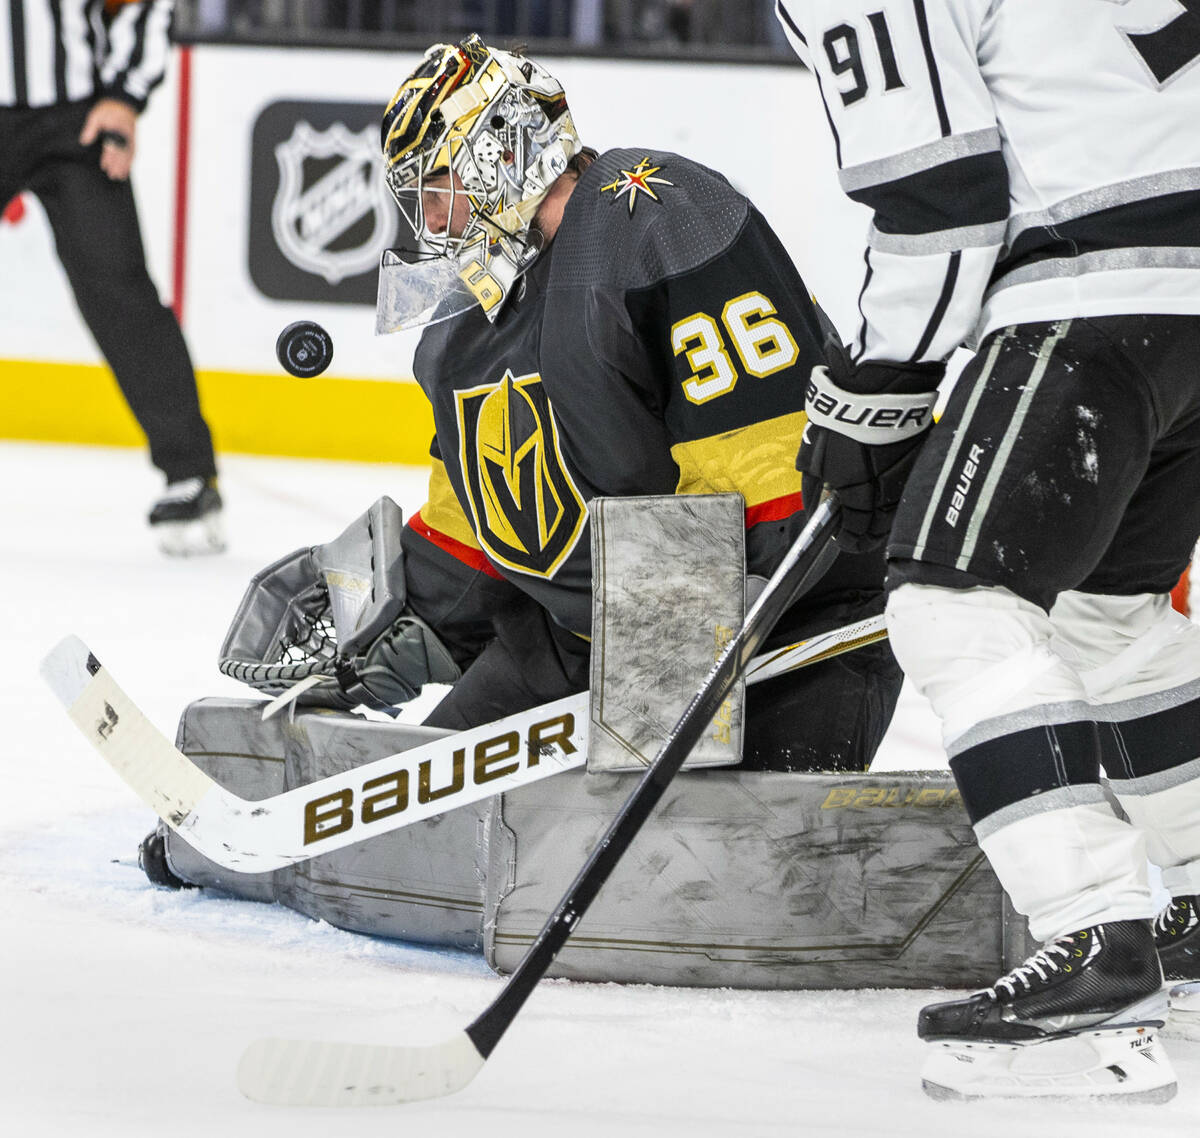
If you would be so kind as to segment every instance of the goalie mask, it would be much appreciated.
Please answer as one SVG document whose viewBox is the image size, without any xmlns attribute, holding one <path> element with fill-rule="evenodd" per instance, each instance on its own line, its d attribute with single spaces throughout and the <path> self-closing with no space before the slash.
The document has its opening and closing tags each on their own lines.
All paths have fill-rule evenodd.
<svg viewBox="0 0 1200 1138">
<path fill-rule="evenodd" d="M 564 172 L 580 145 L 561 85 L 537 63 L 488 46 L 475 34 L 457 45 L 436 44 L 398 90 L 382 119 L 381 140 L 388 184 L 416 238 L 415 252 L 387 250 L 381 262 L 376 332 L 382 334 L 448 319 L 477 304 L 494 321 L 516 279 L 537 259 L 542 239 L 531 223 L 551 184 Z M 433 194 L 440 194 L 446 220 L 444 231 L 431 231 L 427 210 Z"/>
</svg>

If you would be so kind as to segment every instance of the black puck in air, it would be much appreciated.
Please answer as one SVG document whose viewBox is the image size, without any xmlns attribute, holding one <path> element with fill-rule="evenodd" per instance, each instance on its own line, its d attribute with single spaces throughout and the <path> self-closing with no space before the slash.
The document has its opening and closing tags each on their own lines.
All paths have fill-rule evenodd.
<svg viewBox="0 0 1200 1138">
<path fill-rule="evenodd" d="M 292 375 L 303 378 L 315 377 L 327 368 L 332 359 L 333 351 L 332 339 L 325 329 L 313 321 L 297 321 L 284 328 L 276 341 L 276 355 L 283 368 Z"/>
</svg>

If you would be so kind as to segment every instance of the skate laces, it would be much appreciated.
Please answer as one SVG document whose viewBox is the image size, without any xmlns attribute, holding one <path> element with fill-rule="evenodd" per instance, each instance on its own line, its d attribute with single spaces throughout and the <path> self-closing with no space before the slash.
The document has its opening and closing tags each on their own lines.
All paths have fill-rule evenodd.
<svg viewBox="0 0 1200 1138">
<path fill-rule="evenodd" d="M 1168 905 L 1159 913 L 1154 922 L 1154 933 L 1157 941 L 1161 941 L 1164 937 L 1176 936 L 1189 931 L 1200 922 L 1200 916 L 1197 912 L 1195 898 L 1172 898 Z"/>
<path fill-rule="evenodd" d="M 1018 984 L 1024 992 L 1032 991 L 1034 978 L 1045 984 L 1052 976 L 1073 972 L 1084 963 L 1097 949 L 1099 943 L 1092 930 L 1084 930 L 1056 938 L 1014 969 L 994 982 L 993 986 L 985 990 L 992 999 L 1000 1001 L 999 989 L 1003 988 L 1011 1000 L 1018 995 Z"/>
<path fill-rule="evenodd" d="M 198 497 L 204 490 L 206 483 L 202 477 L 193 477 L 176 482 L 169 483 L 158 500 L 159 504 L 191 501 Z"/>
</svg>

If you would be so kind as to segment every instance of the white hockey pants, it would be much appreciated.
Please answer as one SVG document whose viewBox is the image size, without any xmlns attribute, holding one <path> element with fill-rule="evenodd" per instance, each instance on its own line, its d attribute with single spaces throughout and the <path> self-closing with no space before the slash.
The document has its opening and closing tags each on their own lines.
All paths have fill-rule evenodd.
<svg viewBox="0 0 1200 1138">
<path fill-rule="evenodd" d="M 1041 941 L 1104 921 L 1153 917 L 1158 908 L 1151 891 L 1147 859 L 1162 867 L 1164 885 L 1174 896 L 1200 892 L 1200 731 L 1179 729 L 1200 724 L 1200 628 L 1172 611 L 1167 597 L 1062 594 L 1051 615 L 1002 588 L 953 589 L 905 583 L 889 597 L 887 616 L 892 647 L 910 681 L 928 698 L 942 722 L 943 740 L 982 848 L 1017 909 L 1028 916 L 1032 935 Z M 1098 782 L 1102 759 L 1128 822 L 1118 816 Z"/>
</svg>

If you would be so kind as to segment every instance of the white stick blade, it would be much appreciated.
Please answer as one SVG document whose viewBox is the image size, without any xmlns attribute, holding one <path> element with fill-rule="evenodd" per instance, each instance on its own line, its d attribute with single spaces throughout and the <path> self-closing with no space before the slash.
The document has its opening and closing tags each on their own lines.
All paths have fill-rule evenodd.
<svg viewBox="0 0 1200 1138">
<path fill-rule="evenodd" d="M 486 1061 L 464 1030 L 439 1045 L 406 1047 L 294 1040 L 272 1038 L 256 1040 L 244 1052 L 237 1071 L 238 1087 L 247 1098 L 272 1105 L 353 1107 L 362 1106 L 383 1106 L 446 1096 L 460 1090 L 473 1079 Z"/>
<path fill-rule="evenodd" d="M 91 679 L 87 664 L 90 654 L 85 644 L 77 636 L 69 635 L 53 648 L 41 662 L 40 672 L 44 680 L 66 709 L 70 709 Z"/>
<path fill-rule="evenodd" d="M 187 758 L 139 710 L 78 638 L 69 635 L 48 654 L 40 667 L 43 676 L 83 735 L 124 781 L 165 821 L 178 828 L 197 804 L 217 784 Z"/>
</svg>

